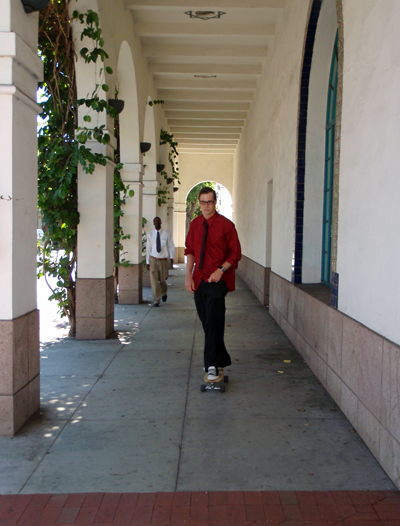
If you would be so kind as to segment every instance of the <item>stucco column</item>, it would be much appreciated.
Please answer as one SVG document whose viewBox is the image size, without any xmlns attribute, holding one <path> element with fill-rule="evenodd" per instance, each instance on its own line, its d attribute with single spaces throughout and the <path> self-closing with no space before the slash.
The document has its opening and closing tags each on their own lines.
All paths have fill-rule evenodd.
<svg viewBox="0 0 400 526">
<path fill-rule="evenodd" d="M 134 191 L 134 196 L 127 199 L 123 209 L 124 214 L 120 221 L 125 234 L 131 235 L 130 239 L 123 240 L 123 258 L 131 264 L 127 267 L 119 266 L 119 298 L 118 300 L 120 304 L 140 304 L 142 300 L 142 279 L 143 275 L 142 248 L 142 224 L 143 208 L 142 204 L 143 192 L 143 168 L 141 164 L 131 163 L 125 163 L 121 172 L 121 176 L 124 183 L 129 189 Z"/>
<path fill-rule="evenodd" d="M 37 205 L 37 151 L 36 118 L 41 109 L 36 103 L 37 82 L 42 78 L 42 62 L 37 56 L 37 37 L 38 15 L 25 15 L 21 2 L 0 0 L 0 113 L 1 117 L 0 138 L 0 157 L 1 161 L 0 180 L 0 296 L 0 435 L 13 435 L 40 406 L 39 330 L 39 316 L 36 300 L 36 251 Z"/>
<path fill-rule="evenodd" d="M 176 202 L 174 208 L 173 214 L 174 222 L 174 228 L 173 232 L 175 247 L 176 247 L 175 256 L 175 263 L 184 263 L 185 237 L 186 213 L 186 203 Z"/>
<path fill-rule="evenodd" d="M 146 234 L 154 228 L 153 220 L 157 215 L 158 193 L 157 195 L 158 183 L 155 178 L 154 180 L 144 180 L 143 193 L 143 216 L 147 221 L 145 226 L 145 230 Z M 143 281 L 142 283 L 143 287 L 150 287 L 150 278 L 149 274 L 146 269 L 143 269 Z"/>
<path fill-rule="evenodd" d="M 157 202 L 158 198 L 157 191 L 157 180 L 147 180 L 143 182 L 143 216 L 147 221 L 145 228 L 146 232 L 151 230 L 154 228 L 153 224 L 153 220 L 157 215 Z"/>
<path fill-rule="evenodd" d="M 78 256 L 76 290 L 76 339 L 105 339 L 113 332 L 114 316 L 113 257 L 114 246 L 113 235 L 114 228 L 113 203 L 114 173 L 114 163 L 108 161 L 106 166 L 97 165 L 93 174 L 87 174 L 79 166 L 78 177 L 78 208 L 80 216 L 80 221 L 78 227 Z M 94 152 L 100 152 L 113 158 L 114 150 L 114 145 L 103 146 L 96 141 L 91 141 L 86 144 Z"/>
</svg>

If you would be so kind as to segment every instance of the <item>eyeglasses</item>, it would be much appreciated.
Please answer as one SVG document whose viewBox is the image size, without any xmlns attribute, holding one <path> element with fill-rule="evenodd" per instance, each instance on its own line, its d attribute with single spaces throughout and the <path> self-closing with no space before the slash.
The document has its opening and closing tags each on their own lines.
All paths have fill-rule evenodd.
<svg viewBox="0 0 400 526">
<path fill-rule="evenodd" d="M 210 205 L 214 204 L 215 202 L 214 200 L 206 201 L 202 201 L 200 200 L 199 202 L 201 206 Z"/>
</svg>

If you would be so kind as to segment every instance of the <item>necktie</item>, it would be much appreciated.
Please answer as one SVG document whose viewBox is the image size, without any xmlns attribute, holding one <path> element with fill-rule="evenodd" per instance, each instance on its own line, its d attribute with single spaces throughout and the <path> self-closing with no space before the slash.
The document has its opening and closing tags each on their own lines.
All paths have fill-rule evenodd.
<svg viewBox="0 0 400 526">
<path fill-rule="evenodd" d="M 157 231 L 157 235 L 156 244 L 157 252 L 159 253 L 161 252 L 161 248 L 160 233 L 161 232 Z"/>
<path fill-rule="evenodd" d="M 204 222 L 204 230 L 202 243 L 198 269 L 199 271 L 202 267 L 204 255 L 205 247 L 207 238 L 208 228 L 208 224 L 205 220 Z"/>
</svg>

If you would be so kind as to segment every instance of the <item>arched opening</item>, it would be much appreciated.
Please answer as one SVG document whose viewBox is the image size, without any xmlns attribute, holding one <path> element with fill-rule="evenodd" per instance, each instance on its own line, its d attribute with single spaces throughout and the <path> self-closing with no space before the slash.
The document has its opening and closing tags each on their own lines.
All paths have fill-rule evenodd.
<svg viewBox="0 0 400 526">
<path fill-rule="evenodd" d="M 144 172 L 143 181 L 143 218 L 145 222 L 144 228 L 147 233 L 153 229 L 153 218 L 158 215 L 157 206 L 157 192 L 158 188 L 157 173 L 158 145 L 159 141 L 156 137 L 154 113 L 154 108 L 149 103 L 152 99 L 149 95 L 147 102 L 145 113 L 144 132 L 143 141 L 151 144 L 150 150 L 144 154 L 143 161 Z"/>
<path fill-rule="evenodd" d="M 189 191 L 186 197 L 186 235 L 189 229 L 190 222 L 201 213 L 200 207 L 198 201 L 198 194 L 202 187 L 209 186 L 217 193 L 217 201 L 216 208 L 219 213 L 232 221 L 232 197 L 228 189 L 220 183 L 212 181 L 203 181 L 193 186 Z"/>
<path fill-rule="evenodd" d="M 338 37 L 336 36 L 331 64 L 331 69 L 328 88 L 326 119 L 325 146 L 325 165 L 324 184 L 323 205 L 322 228 L 322 245 L 321 282 L 330 286 L 331 280 L 331 264 L 332 242 L 333 185 L 334 181 L 334 166 L 336 127 L 336 110 L 338 75 Z"/>
<path fill-rule="evenodd" d="M 145 153 L 144 164 L 145 169 L 144 174 L 144 181 L 148 180 L 152 180 L 156 179 L 156 170 L 158 147 L 155 130 L 154 110 L 153 106 L 148 105 L 147 103 L 145 113 L 144 132 L 144 142 L 148 142 L 152 145 L 149 151 Z M 151 97 L 149 96 L 147 102 L 151 102 Z"/>
<path fill-rule="evenodd" d="M 328 90 L 331 69 L 332 53 L 338 28 L 336 0 L 325 0 L 319 7 L 317 22 L 311 13 L 310 20 L 311 28 L 315 32 L 313 45 L 306 44 L 305 53 L 311 54 L 312 58 L 308 64 L 304 63 L 301 84 L 305 99 L 299 113 L 299 155 L 297 173 L 296 215 L 294 260 L 296 276 L 292 280 L 297 283 L 321 283 L 322 223 L 324 203 L 325 142 L 327 102 Z M 318 2 L 313 2 L 313 9 L 318 8 Z"/>
<path fill-rule="evenodd" d="M 131 50 L 128 43 L 125 40 L 121 45 L 118 61 L 118 83 L 117 88 L 118 94 L 118 98 L 125 101 L 124 109 L 119 117 L 120 133 L 120 148 L 121 162 L 125 164 L 128 163 L 140 163 L 140 150 L 139 145 L 140 141 L 139 134 L 139 119 L 137 89 L 135 70 Z"/>
</svg>

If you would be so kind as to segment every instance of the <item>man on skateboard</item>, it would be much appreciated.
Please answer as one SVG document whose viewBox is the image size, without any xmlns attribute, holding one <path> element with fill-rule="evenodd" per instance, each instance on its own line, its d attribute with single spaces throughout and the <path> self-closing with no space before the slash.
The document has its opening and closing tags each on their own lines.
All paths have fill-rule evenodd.
<svg viewBox="0 0 400 526">
<path fill-rule="evenodd" d="M 202 214 L 192 221 L 187 235 L 185 253 L 187 261 L 185 287 L 189 292 L 194 293 L 196 308 L 205 334 L 204 357 L 204 365 L 208 380 L 217 380 L 219 376 L 218 369 L 231 365 L 231 360 L 224 343 L 225 311 L 225 297 L 227 293 L 235 290 L 235 271 L 241 258 L 241 247 L 234 224 L 216 211 L 216 193 L 211 187 L 203 187 L 199 193 L 199 200 Z"/>
</svg>

